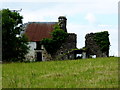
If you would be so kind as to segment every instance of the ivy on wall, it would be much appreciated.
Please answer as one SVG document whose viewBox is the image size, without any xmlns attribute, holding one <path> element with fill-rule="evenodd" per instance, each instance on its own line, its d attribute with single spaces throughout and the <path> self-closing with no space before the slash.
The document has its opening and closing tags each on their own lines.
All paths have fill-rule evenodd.
<svg viewBox="0 0 120 90">
<path fill-rule="evenodd" d="M 44 38 L 41 42 L 41 44 L 43 44 L 48 53 L 52 54 L 56 52 L 61 46 L 63 42 L 65 42 L 66 39 L 68 35 L 64 30 L 60 29 L 59 25 L 55 25 L 54 28 L 53 32 L 51 34 L 52 38 Z"/>
<path fill-rule="evenodd" d="M 110 43 L 109 40 L 109 36 L 108 31 L 102 31 L 104 32 L 95 33 L 94 37 L 93 37 L 95 41 L 99 46 L 102 52 L 105 52 L 109 50 Z"/>
</svg>

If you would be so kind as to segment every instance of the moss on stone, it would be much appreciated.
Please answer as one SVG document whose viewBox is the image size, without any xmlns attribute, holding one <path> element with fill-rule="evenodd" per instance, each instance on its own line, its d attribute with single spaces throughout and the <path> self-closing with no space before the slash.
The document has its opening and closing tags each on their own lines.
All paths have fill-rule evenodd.
<svg viewBox="0 0 120 90">
<path fill-rule="evenodd" d="M 105 52 L 109 50 L 110 43 L 109 40 L 109 36 L 108 31 L 105 31 L 101 32 L 95 33 L 94 37 L 93 37 L 95 41 L 99 46 L 102 52 Z"/>
</svg>

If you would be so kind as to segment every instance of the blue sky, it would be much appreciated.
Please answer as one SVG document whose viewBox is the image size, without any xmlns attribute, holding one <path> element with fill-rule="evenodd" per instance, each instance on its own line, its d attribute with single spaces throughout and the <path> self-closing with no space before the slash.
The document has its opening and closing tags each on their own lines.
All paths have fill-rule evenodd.
<svg viewBox="0 0 120 90">
<path fill-rule="evenodd" d="M 67 29 L 69 33 L 76 33 L 77 35 L 77 46 L 78 48 L 82 48 L 84 46 L 85 42 L 85 36 L 87 33 L 104 31 L 108 31 L 110 35 L 110 44 L 111 42 L 110 51 L 110 55 L 113 55 L 118 56 L 118 1 L 120 0 L 65 0 L 42 0 L 24 0 L 16 1 L 16 2 L 13 0 L 2 0 L 2 8 L 8 8 L 12 10 L 18 10 L 22 8 L 22 11 L 19 13 L 24 16 L 23 23 L 32 22 L 30 21 L 39 22 L 53 22 L 58 20 L 57 18 L 60 16 L 66 16 L 68 20 L 67 21 Z"/>
</svg>

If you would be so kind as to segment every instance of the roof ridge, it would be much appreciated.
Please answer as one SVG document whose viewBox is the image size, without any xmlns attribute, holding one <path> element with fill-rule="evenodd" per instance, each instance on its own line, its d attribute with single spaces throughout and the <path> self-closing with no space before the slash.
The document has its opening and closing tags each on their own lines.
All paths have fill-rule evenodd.
<svg viewBox="0 0 120 90">
<path fill-rule="evenodd" d="M 28 24 L 37 23 L 35 24 L 44 23 L 50 24 L 49 23 L 51 24 L 52 23 L 54 24 L 59 22 L 29 22 L 28 23 Z"/>
</svg>

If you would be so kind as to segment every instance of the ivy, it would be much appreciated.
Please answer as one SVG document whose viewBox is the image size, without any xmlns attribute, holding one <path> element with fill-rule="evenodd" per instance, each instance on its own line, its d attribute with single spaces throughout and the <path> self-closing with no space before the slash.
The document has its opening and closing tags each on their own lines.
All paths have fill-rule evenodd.
<svg viewBox="0 0 120 90">
<path fill-rule="evenodd" d="M 48 53 L 53 54 L 54 53 L 61 47 L 62 43 L 64 43 L 68 35 L 65 31 L 64 33 L 64 30 L 60 29 L 59 25 L 55 25 L 54 28 L 53 32 L 51 34 L 52 38 L 50 39 L 51 38 L 46 38 L 41 41 L 41 42 L 44 46 Z"/>
<path fill-rule="evenodd" d="M 109 36 L 108 31 L 104 31 L 104 32 L 95 33 L 94 38 L 94 39 L 99 46 L 102 52 L 105 52 L 109 50 L 110 43 L 109 40 Z"/>
</svg>

